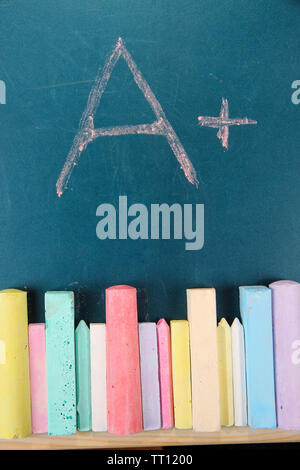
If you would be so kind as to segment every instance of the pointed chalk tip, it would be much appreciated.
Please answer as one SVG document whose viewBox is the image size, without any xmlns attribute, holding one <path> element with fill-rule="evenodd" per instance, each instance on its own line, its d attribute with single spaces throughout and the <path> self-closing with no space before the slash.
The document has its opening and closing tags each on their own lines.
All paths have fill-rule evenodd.
<svg viewBox="0 0 300 470">
<path fill-rule="evenodd" d="M 233 328 L 237 328 L 242 326 L 242 325 L 238 317 L 235 317 L 234 321 L 232 323 L 231 327 Z"/>
<path fill-rule="evenodd" d="M 230 328 L 228 323 L 226 319 L 223 317 L 218 324 L 218 326 L 222 327 L 223 328 Z"/>
<path fill-rule="evenodd" d="M 89 329 L 85 321 L 84 320 L 80 320 L 80 321 L 76 329 L 76 331 L 84 330 L 88 330 Z"/>
<path fill-rule="evenodd" d="M 169 328 L 169 326 L 165 319 L 163 318 L 161 318 L 157 323 L 157 328 Z"/>
</svg>

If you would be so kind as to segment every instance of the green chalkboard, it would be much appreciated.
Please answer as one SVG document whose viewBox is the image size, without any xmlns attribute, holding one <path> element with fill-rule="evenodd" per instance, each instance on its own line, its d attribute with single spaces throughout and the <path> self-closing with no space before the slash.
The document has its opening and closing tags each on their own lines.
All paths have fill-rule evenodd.
<svg viewBox="0 0 300 470">
<path fill-rule="evenodd" d="M 238 286 L 269 282 L 282 278 L 300 279 L 300 40 L 300 1 L 275 0 L 112 0 L 18 1 L 0 0 L 0 288 L 25 288 L 30 292 L 30 321 L 42 321 L 44 317 L 43 297 L 46 290 L 75 290 L 77 302 L 76 320 L 105 321 L 104 292 L 108 285 L 124 283 L 139 287 L 139 314 L 141 320 L 184 318 L 186 314 L 185 288 L 196 286 L 216 286 L 219 315 L 232 319 L 238 312 Z M 155 211 L 162 203 L 171 212 L 160 217 Z"/>
</svg>

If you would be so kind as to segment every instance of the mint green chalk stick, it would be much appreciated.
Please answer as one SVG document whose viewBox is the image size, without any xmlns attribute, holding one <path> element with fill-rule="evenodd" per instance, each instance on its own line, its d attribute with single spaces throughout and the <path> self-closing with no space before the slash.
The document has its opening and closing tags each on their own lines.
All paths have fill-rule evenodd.
<svg viewBox="0 0 300 470">
<path fill-rule="evenodd" d="M 75 342 L 76 364 L 76 384 L 77 406 L 77 426 L 79 431 L 87 431 L 91 430 L 91 381 L 90 358 L 90 331 L 84 320 L 81 320 L 75 331 Z"/>
<path fill-rule="evenodd" d="M 74 293 L 69 291 L 53 291 L 45 293 L 46 352 L 47 378 L 48 427 L 48 435 L 64 435 L 71 434 L 76 432 L 76 395 L 75 362 L 74 325 Z"/>
</svg>

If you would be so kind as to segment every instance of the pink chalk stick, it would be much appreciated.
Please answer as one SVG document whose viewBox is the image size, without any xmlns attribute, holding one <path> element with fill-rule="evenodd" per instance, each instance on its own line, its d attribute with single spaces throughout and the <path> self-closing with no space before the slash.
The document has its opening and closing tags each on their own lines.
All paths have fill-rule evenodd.
<svg viewBox="0 0 300 470">
<path fill-rule="evenodd" d="M 168 429 L 174 427 L 173 398 L 172 375 L 171 350 L 170 329 L 167 323 L 164 319 L 160 319 L 157 324 L 158 353 L 159 365 L 160 394 L 161 396 L 161 421 L 163 429 Z"/>
<path fill-rule="evenodd" d="M 142 431 L 142 408 L 140 366 L 136 288 L 124 285 L 109 287 L 106 291 L 106 344 L 107 378 L 107 425 L 109 433 L 121 435 L 135 433 Z"/>
<path fill-rule="evenodd" d="M 47 393 L 46 362 L 45 335 L 45 323 L 37 323 L 35 324 L 29 324 L 28 334 L 29 336 L 29 350 L 30 372 L 31 403 L 32 425 L 32 432 L 37 434 L 42 433 L 48 433 Z"/>
</svg>

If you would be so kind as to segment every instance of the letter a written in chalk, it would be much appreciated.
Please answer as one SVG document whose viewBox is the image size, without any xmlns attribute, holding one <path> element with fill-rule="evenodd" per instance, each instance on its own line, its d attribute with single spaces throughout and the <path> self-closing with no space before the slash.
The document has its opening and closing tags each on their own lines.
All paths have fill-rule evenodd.
<svg viewBox="0 0 300 470">
<path fill-rule="evenodd" d="M 119 38 L 112 52 L 103 69 L 99 69 L 94 85 L 90 93 L 86 107 L 81 118 L 78 131 L 75 137 L 65 163 L 56 184 L 57 194 L 60 198 L 66 188 L 73 169 L 77 164 L 83 151 L 89 143 L 100 137 L 110 136 L 131 135 L 138 135 L 142 134 L 151 135 L 160 135 L 166 138 L 176 158 L 188 181 L 198 187 L 198 181 L 196 172 L 172 126 L 167 119 L 165 114 L 160 104 L 139 70 L 125 46 L 122 39 Z M 97 111 L 100 101 L 116 64 L 121 57 L 125 60 L 131 72 L 135 82 L 149 104 L 156 117 L 155 122 L 129 126 L 128 125 L 111 127 L 94 128 L 94 117 Z"/>
</svg>

